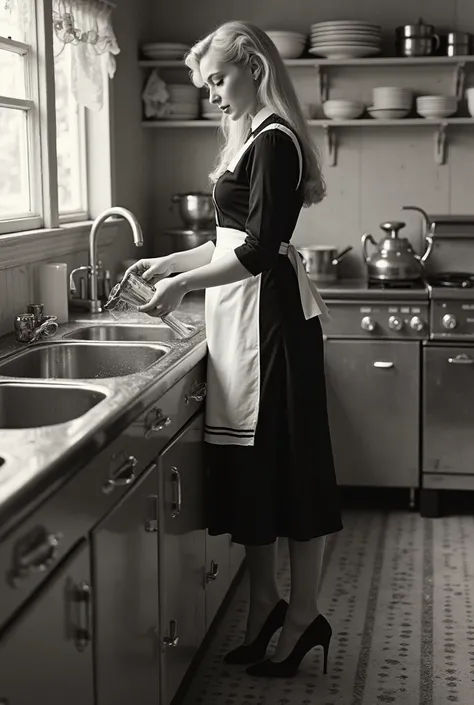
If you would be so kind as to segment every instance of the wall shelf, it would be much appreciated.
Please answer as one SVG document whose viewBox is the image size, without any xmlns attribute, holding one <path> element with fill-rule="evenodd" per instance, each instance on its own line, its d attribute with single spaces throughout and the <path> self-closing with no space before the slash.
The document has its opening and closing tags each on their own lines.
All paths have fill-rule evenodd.
<svg viewBox="0 0 474 705">
<path fill-rule="evenodd" d="M 339 60 L 319 58 L 313 58 L 291 59 L 284 60 L 285 65 L 292 67 L 310 68 L 316 66 L 375 66 L 428 65 L 452 65 L 470 63 L 474 63 L 474 55 L 467 55 L 463 56 L 459 55 L 454 57 L 442 56 L 420 57 L 374 57 L 347 59 Z M 139 60 L 139 66 L 145 68 L 186 68 L 183 60 Z"/>
</svg>

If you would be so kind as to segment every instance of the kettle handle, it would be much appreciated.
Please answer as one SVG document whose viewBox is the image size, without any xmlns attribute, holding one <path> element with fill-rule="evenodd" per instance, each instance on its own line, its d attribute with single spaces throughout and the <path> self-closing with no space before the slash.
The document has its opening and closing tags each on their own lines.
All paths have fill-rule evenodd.
<svg viewBox="0 0 474 705">
<path fill-rule="evenodd" d="M 363 234 L 361 239 L 364 257 L 366 264 L 369 260 L 369 256 L 367 250 L 367 241 L 370 241 L 377 248 L 378 244 L 370 233 L 366 233 L 364 234 Z"/>
<path fill-rule="evenodd" d="M 425 239 L 426 242 L 428 243 L 425 251 L 423 255 L 419 258 L 421 263 L 425 263 L 432 250 L 433 246 L 433 238 L 431 235 L 427 235 Z"/>
</svg>

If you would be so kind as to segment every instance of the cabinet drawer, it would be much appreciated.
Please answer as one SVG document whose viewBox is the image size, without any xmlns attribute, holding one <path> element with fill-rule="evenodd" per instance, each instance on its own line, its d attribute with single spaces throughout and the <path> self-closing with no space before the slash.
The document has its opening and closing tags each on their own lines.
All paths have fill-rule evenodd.
<svg viewBox="0 0 474 705">
<path fill-rule="evenodd" d="M 186 422 L 203 405 L 203 394 L 195 394 L 196 389 L 205 382 L 206 367 L 204 359 L 175 384 L 155 403 L 149 407 L 112 442 L 81 470 L 63 487 L 32 514 L 0 544 L 0 565 L 4 566 L 0 579 L 0 627 L 35 589 L 41 584 L 49 573 L 81 538 L 85 536 L 117 503 L 129 490 L 151 462 Z M 160 429 L 162 417 L 171 421 Z M 153 423 L 157 428 L 151 430 Z"/>
</svg>

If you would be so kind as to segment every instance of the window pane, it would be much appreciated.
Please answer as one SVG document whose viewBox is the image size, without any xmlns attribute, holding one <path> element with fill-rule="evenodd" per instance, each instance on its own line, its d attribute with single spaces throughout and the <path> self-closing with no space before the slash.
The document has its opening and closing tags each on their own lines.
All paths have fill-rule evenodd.
<svg viewBox="0 0 474 705">
<path fill-rule="evenodd" d="M 59 212 L 63 214 L 87 209 L 83 196 L 82 172 L 83 158 L 81 146 L 84 137 L 82 116 L 83 108 L 77 104 L 70 89 L 70 72 L 68 51 L 72 48 L 67 46 L 61 51 L 62 45 L 55 40 L 55 66 L 56 110 L 57 152 L 58 170 L 58 198 Z"/>
<path fill-rule="evenodd" d="M 27 0 L 0 0 L 0 36 L 8 37 L 17 41 L 28 42 L 27 32 L 31 21 L 31 10 L 34 2 Z"/>
<path fill-rule="evenodd" d="M 28 166 L 26 121 L 27 117 L 24 111 L 5 108 L 0 108 L 0 218 L 26 214 L 31 210 L 28 182 Z"/>
<path fill-rule="evenodd" d="M 25 98 L 25 84 L 24 61 L 23 57 L 14 53 L 0 49 L 0 95 L 17 98 Z"/>
</svg>

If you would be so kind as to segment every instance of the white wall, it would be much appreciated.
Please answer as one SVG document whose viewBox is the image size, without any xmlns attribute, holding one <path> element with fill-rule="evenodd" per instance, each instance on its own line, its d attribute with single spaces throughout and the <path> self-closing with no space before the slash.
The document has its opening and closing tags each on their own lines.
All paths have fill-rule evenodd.
<svg viewBox="0 0 474 705">
<path fill-rule="evenodd" d="M 418 204 L 431 213 L 474 213 L 472 186 L 474 175 L 474 129 L 470 126 L 449 131 L 448 163 L 439 167 L 435 164 L 433 153 L 434 132 L 430 127 L 348 128 L 338 133 L 340 144 L 337 168 L 325 166 L 324 143 L 321 129 L 312 128 L 312 133 L 322 152 L 324 174 L 328 188 L 328 195 L 324 202 L 302 212 L 294 238 L 295 243 L 333 243 L 338 245 L 353 244 L 354 250 L 341 272 L 352 275 L 365 273 L 360 248 L 360 238 L 363 232 L 371 231 L 377 239 L 382 235 L 378 224 L 387 220 L 402 220 L 408 224 L 402 234 L 409 236 L 416 247 L 420 247 L 421 221 L 416 214 L 400 211 L 401 204 Z M 199 3 L 199 11 L 194 0 L 174 0 L 171 11 L 169 4 L 154 2 L 151 23 L 144 39 L 148 41 L 180 41 L 191 43 L 225 20 L 248 19 L 267 29 L 285 29 L 309 33 L 310 23 L 334 19 L 362 19 L 382 24 L 389 50 L 396 26 L 417 21 L 420 16 L 440 29 L 455 29 L 474 32 L 474 3 L 470 0 L 399 0 L 395 2 L 372 0 L 318 0 L 273 0 L 269 2 L 214 0 Z M 169 198 L 174 192 L 208 188 L 207 176 L 217 149 L 216 131 L 212 129 L 151 129 L 153 144 L 151 179 L 157 195 L 153 209 L 153 221 L 158 231 L 166 227 L 181 227 L 178 216 L 169 211 Z M 422 93 L 452 93 L 453 67 L 416 67 L 358 69 L 331 70 L 331 97 L 359 97 L 371 105 L 371 87 L 378 85 L 407 85 Z M 315 103 L 317 99 L 316 78 L 311 69 L 290 69 L 302 101 Z M 170 80 L 188 81 L 184 71 L 170 76 Z M 474 74 L 470 74 L 466 85 L 474 85 Z M 165 81 L 169 75 L 162 71 Z"/>
</svg>

